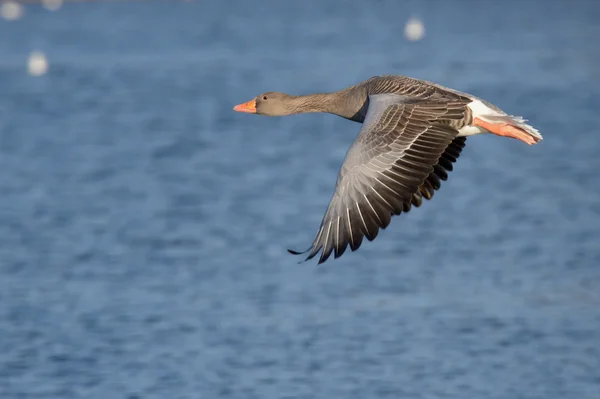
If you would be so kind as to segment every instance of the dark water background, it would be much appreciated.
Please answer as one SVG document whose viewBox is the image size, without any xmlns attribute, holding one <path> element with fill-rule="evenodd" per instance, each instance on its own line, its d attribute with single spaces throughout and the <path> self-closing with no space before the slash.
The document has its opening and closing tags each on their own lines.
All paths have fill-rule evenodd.
<svg viewBox="0 0 600 399">
<path fill-rule="evenodd" d="M 600 399 L 600 3 L 593 1 L 274 1 L 120 2 L 67 4 L 54 14 L 36 5 L 27 6 L 21 21 L 0 21 L 0 398 L 258 398 L 485 398 Z M 286 254 L 287 247 L 302 249 L 310 244 L 332 192 L 339 166 L 360 125 L 327 114 L 266 118 L 234 113 L 231 107 L 264 91 L 279 90 L 295 94 L 338 90 L 374 75 L 391 73 L 425 78 L 480 96 L 511 113 L 526 116 L 546 137 L 537 147 L 492 136 L 472 138 L 443 189 L 423 207 L 396 219 L 375 241 L 319 268 Z M 51 65 L 47 76 L 27 76 L 26 59 L 31 50 L 44 50 Z M 411 43 L 403 37 L 404 23 L 413 15 L 423 18 L 427 36 Z"/>
</svg>

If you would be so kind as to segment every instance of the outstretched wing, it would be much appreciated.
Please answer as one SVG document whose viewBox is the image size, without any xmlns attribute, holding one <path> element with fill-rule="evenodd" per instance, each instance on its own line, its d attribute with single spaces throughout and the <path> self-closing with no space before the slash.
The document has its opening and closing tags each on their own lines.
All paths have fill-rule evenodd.
<svg viewBox="0 0 600 399">
<path fill-rule="evenodd" d="M 362 127 L 357 138 L 349 150 L 339 173 L 335 190 L 316 236 L 308 252 L 307 261 L 322 251 L 319 263 L 325 262 L 334 251 L 335 259 L 342 255 L 349 244 L 352 251 L 359 248 L 365 236 L 370 242 L 377 237 L 379 229 L 387 228 L 392 216 L 409 210 L 411 204 L 420 205 L 421 195 L 431 199 L 434 190 L 440 187 L 436 177 L 445 178 L 444 168 L 449 170 L 464 145 L 464 139 L 457 137 L 459 131 L 455 128 L 465 116 L 465 103 L 460 100 L 422 100 L 394 94 L 378 94 L 369 97 L 369 107 Z"/>
</svg>

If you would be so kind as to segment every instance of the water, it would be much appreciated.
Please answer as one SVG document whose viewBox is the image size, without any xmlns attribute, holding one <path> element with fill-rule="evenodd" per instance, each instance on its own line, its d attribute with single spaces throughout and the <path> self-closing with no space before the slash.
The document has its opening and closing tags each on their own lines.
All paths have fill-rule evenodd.
<svg viewBox="0 0 600 399">
<path fill-rule="evenodd" d="M 54 13 L 29 4 L 21 21 L 0 22 L 0 375 L 0 398 L 492 398 L 595 399 L 600 397 L 600 144 L 597 115 L 600 104 L 600 7 L 594 2 L 543 1 L 520 2 L 275 2 L 154 2 L 70 3 Z M 287 254 L 286 248 L 304 249 L 311 243 L 332 191 L 339 166 L 360 125 L 327 114 L 269 118 L 233 113 L 232 106 L 270 89 L 298 93 L 336 90 L 386 72 L 425 78 L 481 96 L 512 113 L 526 116 L 546 137 L 537 147 L 498 137 L 472 137 L 444 188 L 426 205 L 398 218 L 373 242 L 319 268 Z M 26 59 L 32 50 L 45 51 L 51 69 L 42 77 L 27 76 Z M 412 15 L 423 19 L 427 35 L 417 43 L 404 40 L 404 24 Z"/>
</svg>

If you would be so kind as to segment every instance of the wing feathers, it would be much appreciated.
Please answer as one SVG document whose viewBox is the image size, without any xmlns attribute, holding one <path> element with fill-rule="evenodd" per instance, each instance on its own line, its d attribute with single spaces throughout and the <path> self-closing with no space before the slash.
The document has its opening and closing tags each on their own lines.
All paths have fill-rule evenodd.
<svg viewBox="0 0 600 399">
<path fill-rule="evenodd" d="M 457 137 L 459 131 L 448 122 L 464 119 L 466 103 L 459 101 L 417 101 L 399 96 L 395 103 L 390 103 L 389 95 L 385 100 L 372 96 L 365 121 L 356 141 L 349 150 L 339 175 L 335 191 L 307 257 L 311 259 L 320 252 L 319 264 L 324 262 L 333 254 L 336 259 L 344 254 L 348 246 L 353 252 L 360 247 L 365 236 L 370 242 L 376 238 L 380 229 L 385 229 L 389 224 L 393 215 L 397 215 L 410 210 L 412 205 L 420 207 L 423 197 L 430 200 L 448 176 L 465 143 L 465 139 Z"/>
</svg>

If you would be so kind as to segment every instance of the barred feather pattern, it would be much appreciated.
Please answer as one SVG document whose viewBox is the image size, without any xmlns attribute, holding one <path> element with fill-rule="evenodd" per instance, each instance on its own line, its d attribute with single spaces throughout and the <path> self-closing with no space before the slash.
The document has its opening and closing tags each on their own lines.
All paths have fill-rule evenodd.
<svg viewBox="0 0 600 399">
<path fill-rule="evenodd" d="M 307 261 L 320 253 L 319 264 L 324 262 L 333 254 L 335 258 L 340 257 L 349 246 L 353 252 L 360 247 L 365 236 L 370 242 L 376 238 L 380 229 L 385 229 L 393 216 L 410 211 L 411 205 L 420 206 L 423 198 L 430 199 L 451 170 L 465 143 L 465 137 L 457 137 L 460 126 L 464 125 L 469 117 L 465 105 L 471 100 L 445 93 L 443 97 L 435 96 L 435 89 L 428 86 L 416 87 L 429 93 L 420 92 L 417 98 L 412 92 L 405 95 L 387 94 L 370 94 L 369 105 L 362 128 L 347 154 L 338 176 L 335 190 L 312 245 L 308 250 Z M 371 84 L 371 90 L 388 92 L 393 89 L 389 80 L 382 80 L 381 84 Z"/>
</svg>

